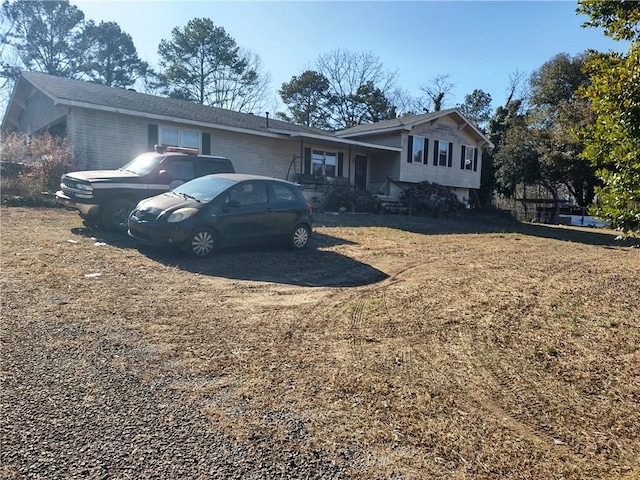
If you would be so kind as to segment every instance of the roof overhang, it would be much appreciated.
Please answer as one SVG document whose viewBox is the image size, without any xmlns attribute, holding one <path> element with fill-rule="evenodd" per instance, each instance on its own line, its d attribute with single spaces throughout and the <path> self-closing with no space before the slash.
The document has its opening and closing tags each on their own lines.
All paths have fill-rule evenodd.
<svg viewBox="0 0 640 480">
<path fill-rule="evenodd" d="M 482 146 L 492 149 L 495 147 L 488 137 L 466 118 L 460 110 L 456 108 L 434 112 L 410 122 L 378 128 L 373 124 L 369 129 L 339 135 L 339 138 L 346 138 L 363 137 L 405 131 L 410 132 L 415 126 L 427 124 L 434 125 L 445 116 L 454 116 L 458 125 L 458 130 L 460 131 L 466 128 L 472 130 L 474 134 L 482 140 Z"/>
<path fill-rule="evenodd" d="M 370 143 L 336 137 L 329 135 L 323 135 L 306 132 L 290 131 L 278 130 L 279 132 L 288 136 L 293 139 L 307 139 L 333 145 L 351 146 L 371 150 L 390 152 L 401 153 L 402 151 L 402 147 L 396 147 Z"/>
</svg>

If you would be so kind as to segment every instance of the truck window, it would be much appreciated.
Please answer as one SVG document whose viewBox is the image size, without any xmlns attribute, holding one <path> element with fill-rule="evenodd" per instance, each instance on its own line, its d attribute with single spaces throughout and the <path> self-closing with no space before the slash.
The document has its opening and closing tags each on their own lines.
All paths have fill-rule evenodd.
<svg viewBox="0 0 640 480">
<path fill-rule="evenodd" d="M 201 175 L 206 175 L 220 173 L 229 173 L 230 170 L 226 162 L 218 160 L 210 159 L 202 159 L 201 157 L 200 161 Z"/>
<path fill-rule="evenodd" d="M 195 172 L 192 158 L 170 157 L 163 162 L 161 166 L 161 170 L 166 170 L 172 180 L 190 181 L 195 178 Z"/>
</svg>

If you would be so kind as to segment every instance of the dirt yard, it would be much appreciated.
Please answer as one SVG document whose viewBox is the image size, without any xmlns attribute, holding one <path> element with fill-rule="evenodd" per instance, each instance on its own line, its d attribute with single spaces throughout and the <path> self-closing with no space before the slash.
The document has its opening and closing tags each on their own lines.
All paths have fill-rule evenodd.
<svg viewBox="0 0 640 480">
<path fill-rule="evenodd" d="M 347 478 L 376 479 L 640 479 L 640 247 L 615 240 L 612 231 L 516 224 L 496 218 L 456 222 L 391 215 L 318 215 L 312 248 L 300 253 L 278 248 L 225 250 L 204 261 L 190 260 L 170 251 L 139 249 L 129 238 L 85 229 L 76 214 L 57 209 L 1 208 L 2 368 L 0 476 L 4 478 Z"/>
</svg>

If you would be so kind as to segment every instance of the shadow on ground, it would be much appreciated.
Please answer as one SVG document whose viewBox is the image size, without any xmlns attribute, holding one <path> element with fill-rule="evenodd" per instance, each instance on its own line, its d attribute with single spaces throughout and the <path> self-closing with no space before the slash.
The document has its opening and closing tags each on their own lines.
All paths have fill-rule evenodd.
<svg viewBox="0 0 640 480">
<path fill-rule="evenodd" d="M 194 273 L 231 279 L 256 281 L 312 287 L 349 287 L 373 284 L 388 278 L 387 274 L 371 266 L 340 254 L 319 250 L 314 245 L 300 252 L 282 248 L 265 246 L 265 247 L 223 249 L 208 259 L 188 259 L 178 252 L 156 249 L 144 249 L 140 251 L 146 256 L 160 263 Z"/>
<path fill-rule="evenodd" d="M 161 264 L 198 274 L 240 280 L 258 281 L 303 286 L 320 287 L 349 287 L 373 284 L 388 278 L 387 274 L 373 267 L 343 255 L 318 249 L 332 246 L 352 244 L 352 242 L 314 231 L 311 243 L 305 250 L 297 251 L 279 246 L 266 245 L 247 248 L 226 248 L 215 253 L 212 257 L 204 259 L 188 259 L 182 251 L 165 248 L 142 247 L 127 235 L 103 230 L 96 230 L 85 228 L 75 228 L 72 233 L 122 249 L 136 248 L 144 255 Z"/>
<path fill-rule="evenodd" d="M 316 227 L 380 227 L 393 228 L 414 233 L 429 235 L 454 234 L 513 233 L 598 246 L 613 247 L 623 247 L 640 246 L 640 238 L 618 239 L 618 234 L 610 230 L 582 227 L 555 225 L 522 223 L 507 215 L 495 214 L 484 214 L 473 211 L 465 213 L 454 219 L 447 219 L 424 216 L 361 214 L 333 214 L 327 213 L 315 215 L 316 219 Z"/>
</svg>

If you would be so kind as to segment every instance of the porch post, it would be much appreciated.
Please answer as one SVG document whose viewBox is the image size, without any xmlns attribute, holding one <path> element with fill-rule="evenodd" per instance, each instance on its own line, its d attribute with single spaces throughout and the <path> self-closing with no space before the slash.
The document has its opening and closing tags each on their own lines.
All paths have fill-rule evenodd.
<svg viewBox="0 0 640 480">
<path fill-rule="evenodd" d="M 304 137 L 300 137 L 300 173 L 303 174 L 304 172 Z"/>
<path fill-rule="evenodd" d="M 348 181 L 349 187 L 351 184 L 351 173 L 352 153 L 352 147 L 353 146 L 349 145 L 348 166 Z"/>
</svg>

